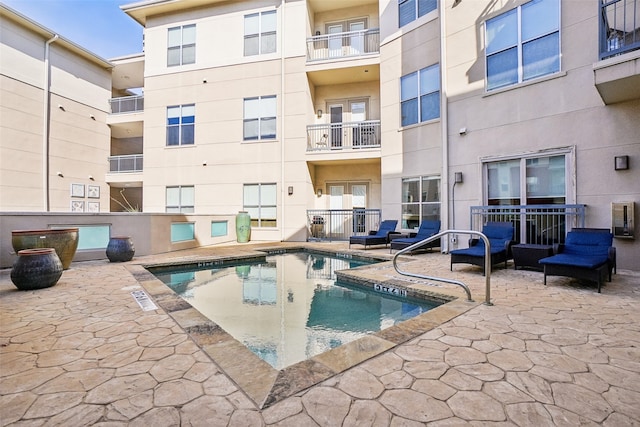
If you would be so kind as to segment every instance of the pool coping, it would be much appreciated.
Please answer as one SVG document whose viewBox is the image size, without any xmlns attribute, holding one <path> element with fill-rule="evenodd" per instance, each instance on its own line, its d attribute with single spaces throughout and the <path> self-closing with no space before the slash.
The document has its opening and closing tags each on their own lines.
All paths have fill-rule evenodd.
<svg viewBox="0 0 640 427">
<path fill-rule="evenodd" d="M 228 377 L 261 409 L 300 392 L 421 335 L 479 305 L 479 303 L 466 301 L 453 296 L 426 290 L 417 281 L 405 282 L 394 280 L 372 280 L 363 274 L 389 260 L 385 258 L 373 256 L 369 258 L 379 260 L 379 264 L 358 267 L 336 273 L 343 282 L 373 288 L 376 284 L 404 290 L 409 294 L 439 300 L 444 304 L 398 324 L 361 338 L 280 370 L 276 369 L 261 359 L 214 322 L 207 318 L 146 269 L 190 264 L 204 267 L 217 266 L 244 260 L 258 260 L 270 255 L 299 251 L 309 251 L 348 258 L 367 258 L 359 254 L 331 251 L 323 251 L 303 246 L 283 248 L 259 248 L 255 253 L 237 256 L 193 257 L 158 263 L 133 263 L 126 266 L 130 273 L 161 309 L 174 319 L 177 323 Z"/>
</svg>

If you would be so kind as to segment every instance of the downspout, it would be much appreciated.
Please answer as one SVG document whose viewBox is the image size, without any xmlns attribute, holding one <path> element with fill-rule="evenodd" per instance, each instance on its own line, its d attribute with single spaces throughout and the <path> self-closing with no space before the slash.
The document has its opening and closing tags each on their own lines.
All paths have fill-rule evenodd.
<svg viewBox="0 0 640 427">
<path fill-rule="evenodd" d="M 280 120 L 281 138 L 280 136 L 281 146 L 281 214 L 282 222 L 280 227 L 281 231 L 281 241 L 285 241 L 286 210 L 285 205 L 286 197 L 288 197 L 285 187 L 285 136 L 285 92 L 285 52 L 284 48 L 285 34 L 285 0 L 281 0 L 281 29 L 280 33 L 281 55 L 281 109 Z"/>
<path fill-rule="evenodd" d="M 50 45 L 59 38 L 59 34 L 54 34 L 54 36 L 45 42 L 44 61 L 43 97 L 43 129 L 42 154 L 43 158 L 42 163 L 43 187 L 43 207 L 45 212 L 50 212 L 49 163 L 49 144 L 50 122 L 50 65 L 49 61 L 50 49 Z"/>
<path fill-rule="evenodd" d="M 449 189 L 448 185 L 449 169 L 448 130 L 448 104 L 447 83 L 446 72 L 447 74 L 446 49 L 445 12 L 446 8 L 445 1 L 439 1 L 440 45 L 440 76 L 441 98 L 440 106 L 441 114 L 441 133 L 442 155 L 442 182 L 441 184 L 442 198 L 445 202 L 445 208 L 446 214 L 445 218 L 449 219 Z M 447 240 L 443 246 L 444 252 L 448 252 L 450 240 L 448 236 Z M 452 228 L 447 220 L 446 229 Z"/>
</svg>

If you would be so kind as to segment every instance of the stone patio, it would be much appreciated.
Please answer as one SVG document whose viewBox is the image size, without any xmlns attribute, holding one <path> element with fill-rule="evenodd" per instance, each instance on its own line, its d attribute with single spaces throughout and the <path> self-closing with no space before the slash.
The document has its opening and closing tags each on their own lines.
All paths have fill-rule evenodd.
<svg viewBox="0 0 640 427">
<path fill-rule="evenodd" d="M 325 354 L 291 372 L 264 369 L 263 362 L 250 356 L 235 340 L 219 339 L 226 332 L 204 327 L 198 313 L 177 301 L 142 268 L 142 264 L 245 256 L 269 245 L 245 244 L 134 258 L 130 263 L 74 262 L 55 287 L 36 291 L 18 291 L 10 281 L 9 270 L 0 271 L 0 425 L 39 426 L 51 425 L 154 426 L 188 425 L 219 426 L 365 426 L 472 425 L 565 426 L 586 425 L 625 426 L 640 425 L 640 273 L 620 270 L 598 295 L 594 285 L 560 277 L 550 277 L 545 288 L 540 272 L 499 268 L 491 274 L 491 305 L 484 305 L 485 280 L 478 267 L 456 264 L 450 272 L 449 257 L 435 252 L 400 258 L 402 267 L 413 272 L 459 280 L 470 286 L 474 302 L 467 302 L 461 288 L 446 284 L 426 285 L 419 280 L 399 276 L 388 262 L 360 272 L 362 278 L 459 297 L 456 301 L 370 338 L 369 343 Z M 388 249 L 348 250 L 346 243 L 308 243 L 324 249 L 389 257 Z M 159 309 L 143 311 L 130 292 L 143 289 Z M 287 391 L 274 396 L 274 384 Z"/>
</svg>

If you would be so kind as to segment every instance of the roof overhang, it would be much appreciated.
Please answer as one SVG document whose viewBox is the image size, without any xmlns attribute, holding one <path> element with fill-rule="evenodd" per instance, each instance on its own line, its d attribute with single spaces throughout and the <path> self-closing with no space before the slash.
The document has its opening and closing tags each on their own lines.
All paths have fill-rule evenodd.
<svg viewBox="0 0 640 427">
<path fill-rule="evenodd" d="M 223 3 L 230 0 L 144 0 L 138 2 L 126 4 L 120 6 L 121 10 L 127 14 L 141 25 L 146 27 L 147 18 L 151 16 L 174 13 L 190 9 L 209 6 L 218 3 Z"/>
</svg>

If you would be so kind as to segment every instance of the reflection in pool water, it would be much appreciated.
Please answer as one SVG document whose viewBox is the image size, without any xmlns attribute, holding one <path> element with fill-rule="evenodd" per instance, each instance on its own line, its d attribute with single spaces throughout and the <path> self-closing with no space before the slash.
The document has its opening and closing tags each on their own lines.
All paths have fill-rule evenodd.
<svg viewBox="0 0 640 427">
<path fill-rule="evenodd" d="M 218 325 L 276 369 L 284 368 L 371 333 L 381 330 L 434 308 L 438 302 L 394 297 L 367 289 L 336 283 L 335 271 L 357 267 L 371 262 L 333 257 L 317 253 L 299 252 L 269 256 L 266 262 L 200 270 L 155 273 L 157 277 L 200 312 Z"/>
</svg>

